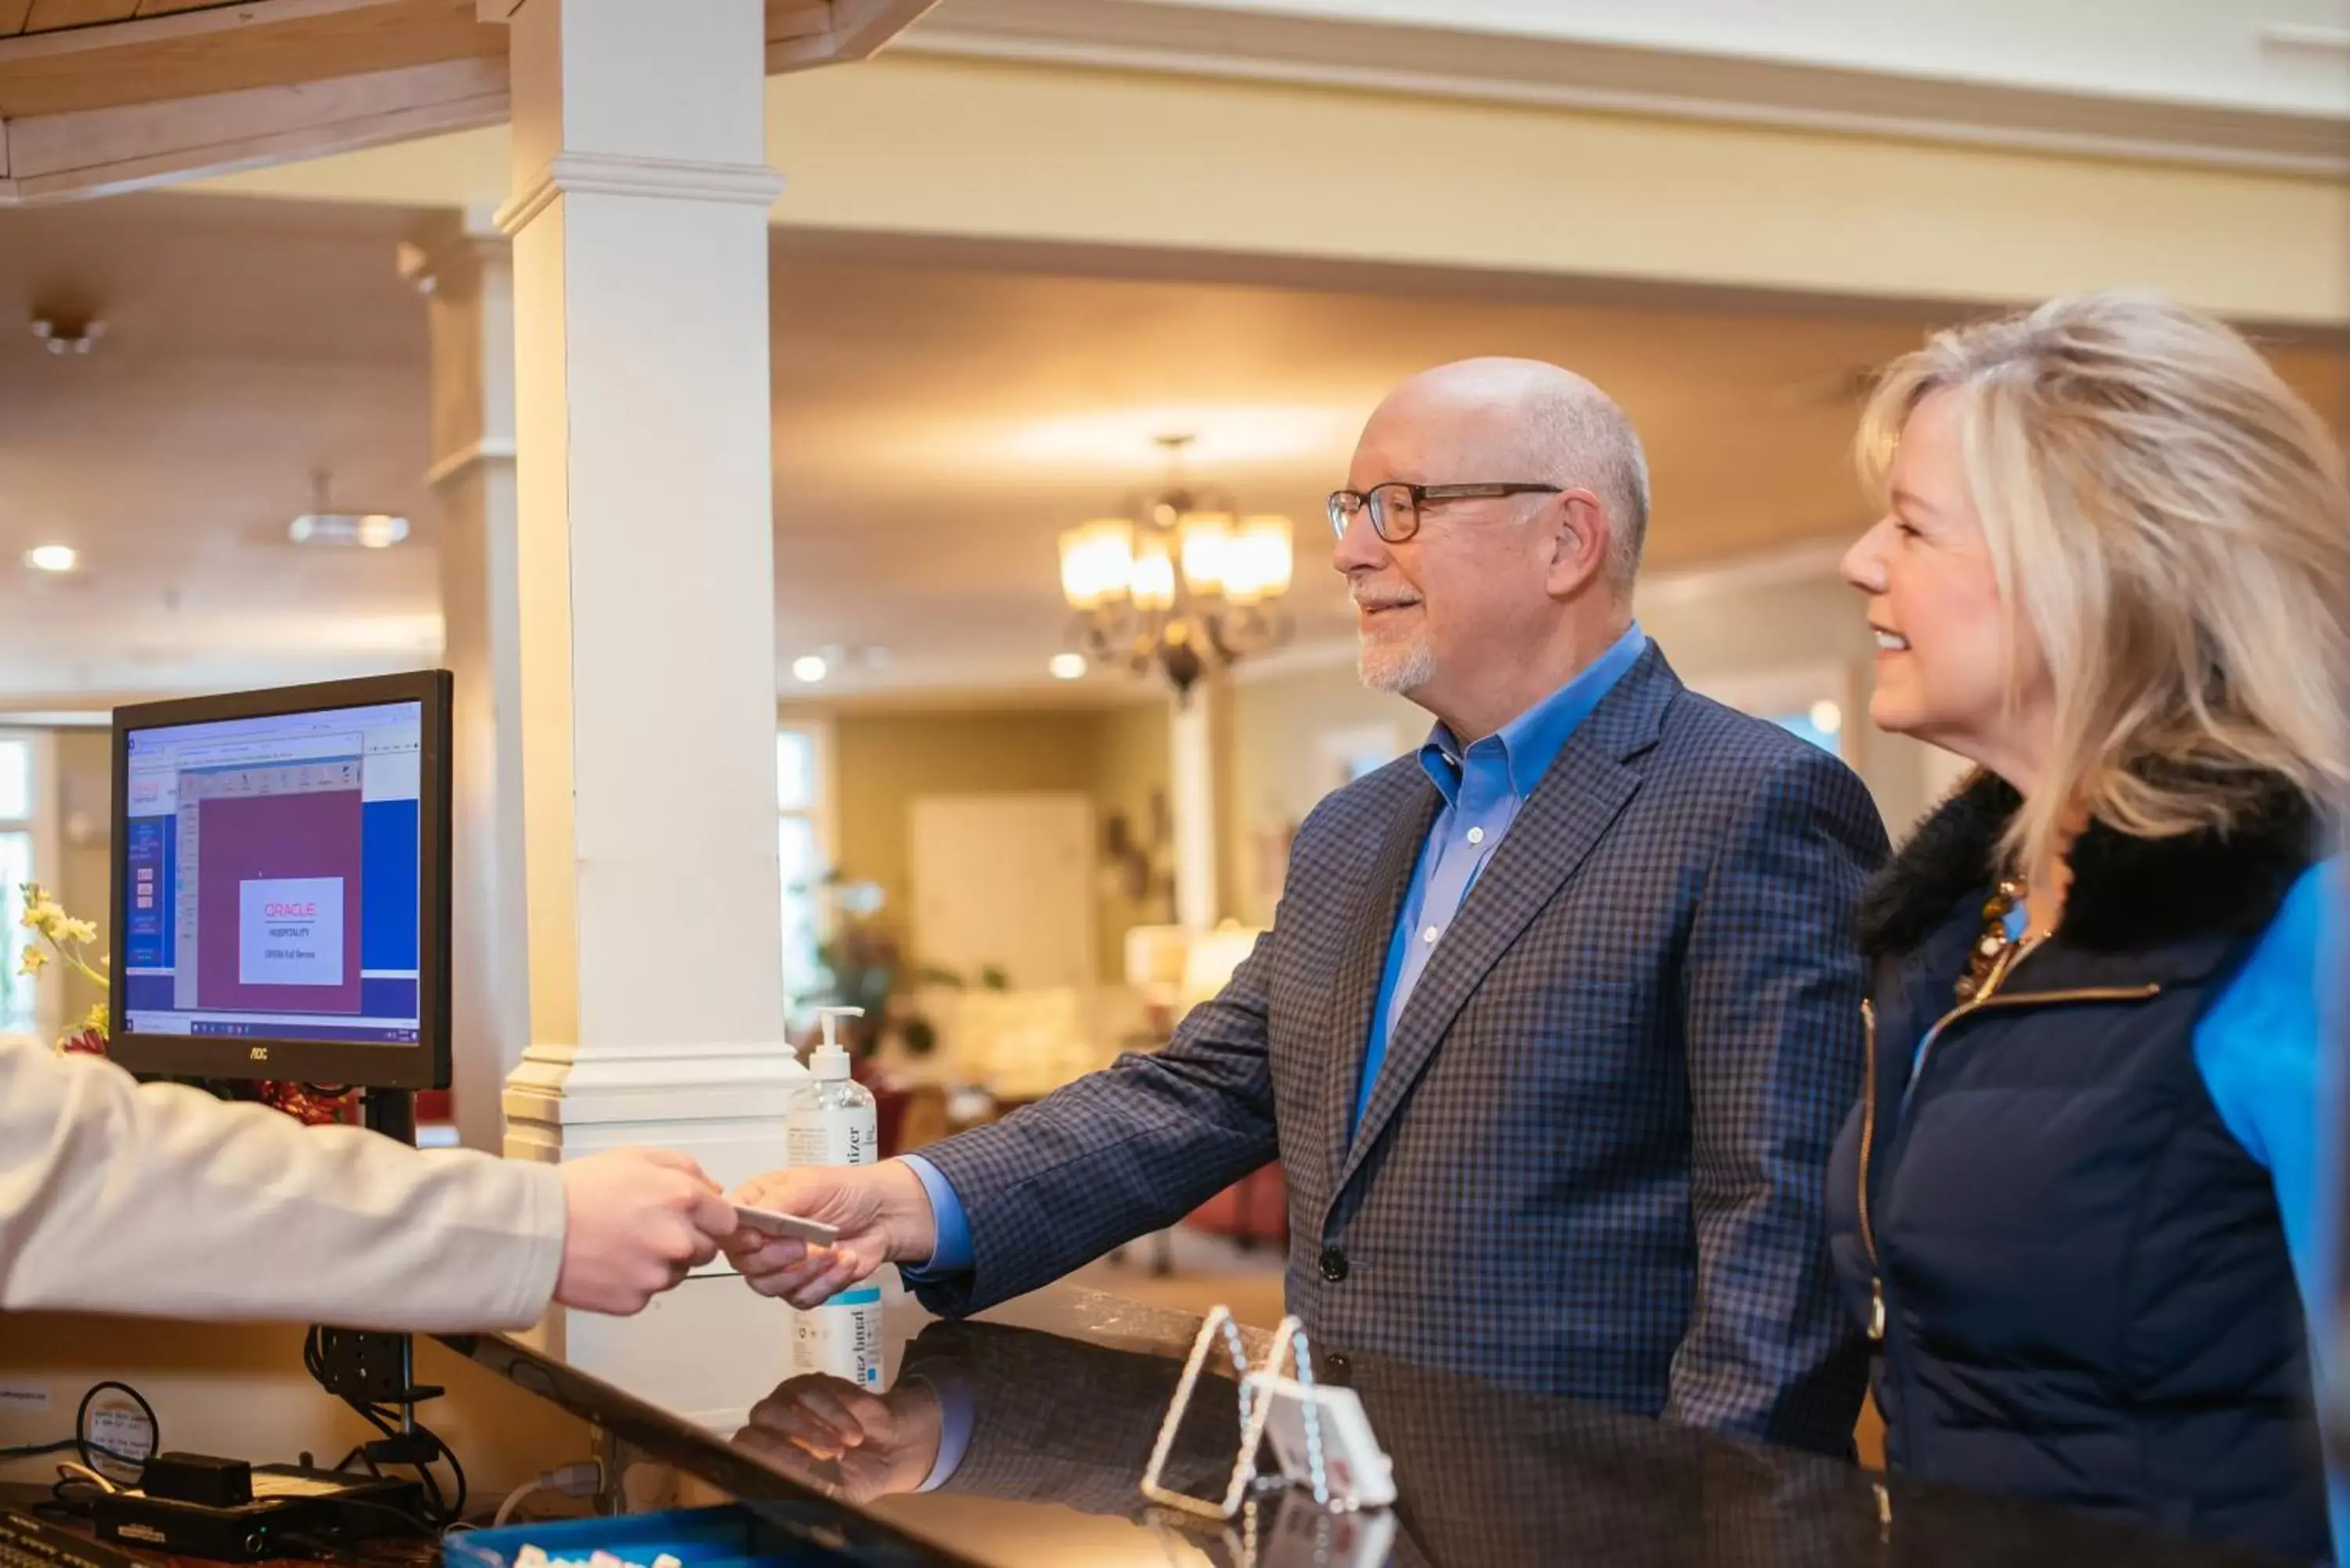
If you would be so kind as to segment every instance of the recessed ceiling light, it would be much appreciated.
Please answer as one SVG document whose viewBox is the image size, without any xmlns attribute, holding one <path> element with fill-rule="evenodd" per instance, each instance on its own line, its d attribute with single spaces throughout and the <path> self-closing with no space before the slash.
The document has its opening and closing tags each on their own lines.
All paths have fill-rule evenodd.
<svg viewBox="0 0 2350 1568">
<path fill-rule="evenodd" d="M 65 573 L 73 571 L 78 564 L 78 553 L 71 546 L 53 544 L 40 545 L 27 551 L 23 557 L 26 565 L 36 570 L 52 573 Z"/>
<path fill-rule="evenodd" d="M 1822 700 L 1812 705 L 1809 716 L 1813 726 L 1824 734 L 1834 735 L 1840 732 L 1844 721 L 1840 706 L 1833 701 Z"/>
<path fill-rule="evenodd" d="M 1075 680 L 1082 678 L 1087 671 L 1087 664 L 1083 655 L 1073 652 L 1063 652 L 1053 656 L 1048 664 L 1049 672 L 1056 679 L 1063 680 Z"/>
<path fill-rule="evenodd" d="M 829 671 L 827 662 L 822 657 L 808 655 L 795 659 L 791 667 L 795 678 L 804 683 L 812 684 L 821 682 Z"/>
</svg>

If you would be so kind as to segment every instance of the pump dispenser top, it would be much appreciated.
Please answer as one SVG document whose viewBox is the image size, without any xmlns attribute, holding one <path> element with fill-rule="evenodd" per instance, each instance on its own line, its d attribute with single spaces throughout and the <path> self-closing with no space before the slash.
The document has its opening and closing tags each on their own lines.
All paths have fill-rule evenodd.
<svg viewBox="0 0 2350 1568">
<path fill-rule="evenodd" d="M 807 1064 L 813 1076 L 821 1081 L 845 1080 L 849 1076 L 849 1055 L 837 1038 L 837 1021 L 843 1017 L 863 1017 L 865 1010 L 856 1006 L 834 1006 L 816 1008 L 822 1032 L 821 1042 L 810 1049 Z"/>
</svg>

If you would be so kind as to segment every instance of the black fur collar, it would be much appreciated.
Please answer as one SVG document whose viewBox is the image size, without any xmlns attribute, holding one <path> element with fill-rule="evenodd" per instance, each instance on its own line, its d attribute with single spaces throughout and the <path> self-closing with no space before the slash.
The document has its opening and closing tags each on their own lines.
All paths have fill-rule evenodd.
<svg viewBox="0 0 2350 1568">
<path fill-rule="evenodd" d="M 2265 928 L 2295 878 L 2324 852 L 2319 822 L 2303 794 L 2282 778 L 2261 788 L 2252 807 L 2231 827 L 2158 840 L 2137 839 L 2095 822 L 2075 842 L 2069 857 L 2073 878 L 2059 934 L 2067 944 L 2094 952 L 2125 952 L 2215 931 L 2245 936 Z M 1866 891 L 1857 914 L 1861 942 L 1872 960 L 1911 953 L 1963 906 L 1978 904 L 1994 883 L 1992 851 L 2021 801 L 2016 790 L 1994 775 L 1980 771 L 1923 824 Z"/>
</svg>

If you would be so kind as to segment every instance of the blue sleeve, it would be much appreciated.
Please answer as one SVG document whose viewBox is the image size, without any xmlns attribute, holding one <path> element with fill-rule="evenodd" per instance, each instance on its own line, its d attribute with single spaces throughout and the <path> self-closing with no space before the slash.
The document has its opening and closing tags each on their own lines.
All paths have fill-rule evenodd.
<svg viewBox="0 0 2350 1568">
<path fill-rule="evenodd" d="M 901 1275 L 910 1282 L 919 1283 L 935 1282 L 972 1271 L 973 1255 L 968 1216 L 952 1185 L 931 1162 L 915 1153 L 899 1157 L 918 1176 L 931 1203 L 936 1227 L 936 1246 L 931 1260 L 918 1268 L 900 1268 Z"/>
<path fill-rule="evenodd" d="M 975 1394 L 969 1380 L 950 1369 L 942 1369 L 935 1373 L 926 1370 L 917 1376 L 931 1387 L 940 1403 L 941 1422 L 940 1449 L 933 1465 L 917 1491 L 929 1492 L 938 1489 L 954 1477 L 968 1451 L 975 1426 Z"/>
<path fill-rule="evenodd" d="M 2338 1217 L 2324 1208 L 2337 1184 L 2326 1179 L 2335 1158 L 2320 1135 L 2321 1107 L 2333 1107 L 2331 1054 L 2323 1048 L 2337 1012 L 2342 862 L 2337 859 L 2311 869 L 2296 883 L 2247 961 L 2198 1027 L 2195 1043 L 2197 1064 L 2223 1122 L 2251 1157 L 2269 1169 L 2310 1332 L 2311 1359 L 2323 1408 L 2325 1363 L 2333 1347 L 2320 1326 L 2331 1321 L 2332 1254 Z M 2329 1479 L 2337 1562 L 2350 1564 L 2350 1489 L 2338 1475 Z"/>
</svg>

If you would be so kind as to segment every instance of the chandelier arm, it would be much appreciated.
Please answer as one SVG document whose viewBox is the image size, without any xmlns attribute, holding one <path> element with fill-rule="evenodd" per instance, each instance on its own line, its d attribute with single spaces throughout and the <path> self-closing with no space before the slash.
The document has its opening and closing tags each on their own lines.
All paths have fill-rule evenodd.
<svg viewBox="0 0 2350 1568">
<path fill-rule="evenodd" d="M 1129 492 L 1126 503 L 1139 555 L 1145 541 L 1173 567 L 1167 604 L 1148 609 L 1127 600 L 1078 614 L 1072 636 L 1090 662 L 1105 667 L 1124 666 L 1140 677 L 1159 670 L 1182 697 L 1205 671 L 1287 643 L 1294 629 L 1289 616 L 1265 602 L 1236 604 L 1224 598 L 1220 587 L 1196 587 L 1182 570 L 1184 516 L 1205 514 L 1240 519 L 1239 497 L 1222 486 L 1195 481 L 1186 471 L 1185 457 L 1193 437 L 1180 435 L 1159 438 L 1170 463 L 1160 485 Z"/>
</svg>

